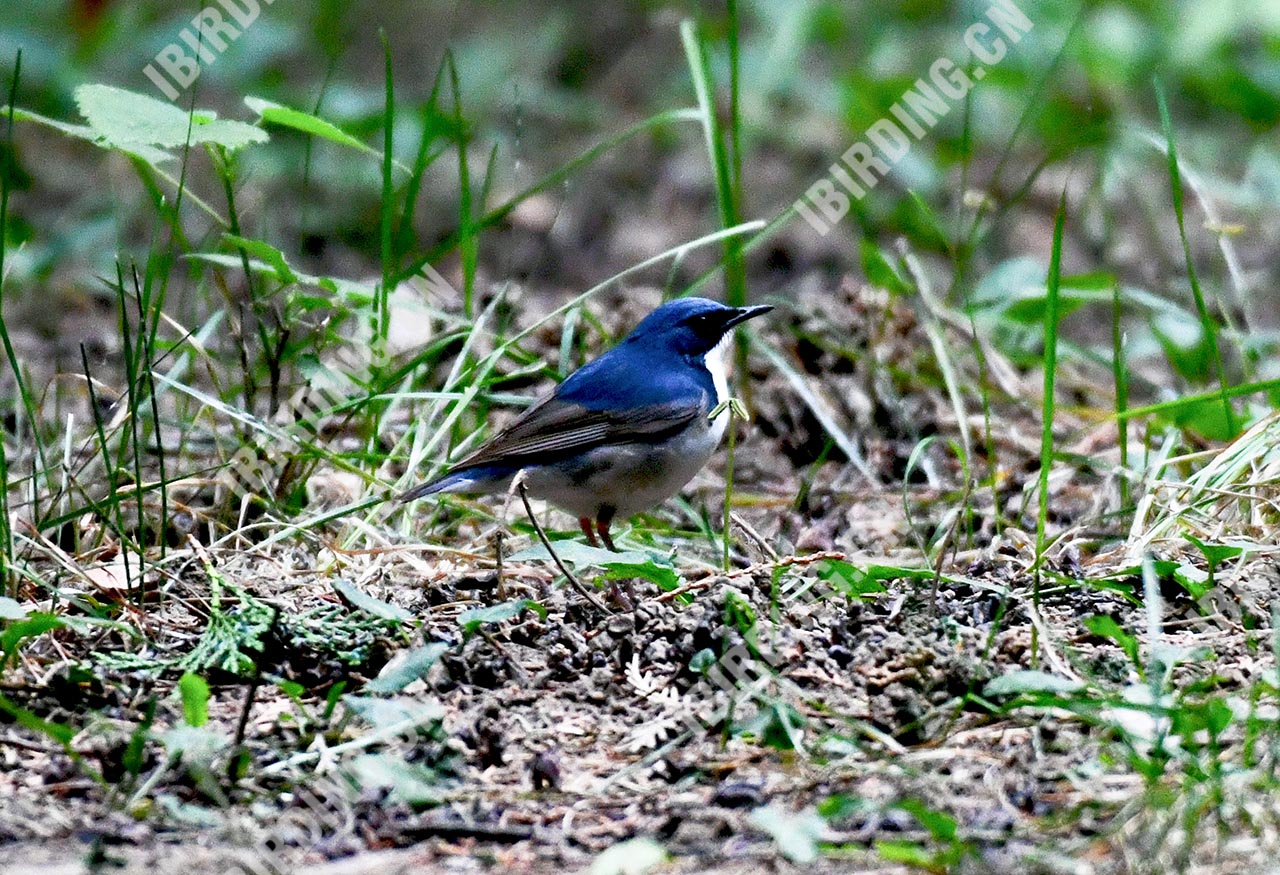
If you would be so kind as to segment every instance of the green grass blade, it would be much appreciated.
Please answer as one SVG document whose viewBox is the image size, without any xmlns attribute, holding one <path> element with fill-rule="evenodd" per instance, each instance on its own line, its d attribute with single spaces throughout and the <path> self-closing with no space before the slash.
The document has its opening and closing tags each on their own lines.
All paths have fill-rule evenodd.
<svg viewBox="0 0 1280 875">
<path fill-rule="evenodd" d="M 14 351 L 3 317 L 4 290 L 6 270 L 7 217 L 10 181 L 12 177 L 13 135 L 14 107 L 21 68 L 21 50 L 17 55 L 9 91 L 5 145 L 0 173 L 0 334 L 10 366 L 18 382 L 19 393 L 28 401 Z M 16 575 L 11 578 L 10 571 L 13 564 L 13 541 L 10 527 L 8 467 L 8 459 L 4 441 L 0 439 L 0 592 L 7 592 L 16 600 L 18 596 L 18 579 Z"/>
<path fill-rule="evenodd" d="M 1128 408 L 1129 396 L 1128 372 L 1125 357 L 1125 341 L 1122 323 L 1122 308 L 1121 285 L 1117 282 L 1113 286 L 1112 327 L 1112 352 L 1113 382 L 1116 399 L 1115 404 L 1117 422 L 1121 473 L 1119 483 L 1121 511 L 1130 506 L 1130 483 L 1128 475 L 1129 463 L 1128 429 L 1125 414 Z"/>
<path fill-rule="evenodd" d="M 443 150 L 432 151 L 431 146 L 435 143 L 438 124 L 438 101 L 444 73 L 444 65 L 440 64 L 429 98 L 424 108 L 419 147 L 404 194 L 400 222 L 395 234 L 396 241 L 395 254 L 397 265 L 412 246 L 415 216 L 423 178 L 426 171 L 443 152 Z"/>
<path fill-rule="evenodd" d="M 458 213 L 459 247 L 461 254 L 463 274 L 463 312 L 469 318 L 474 317 L 474 305 L 475 278 L 478 261 L 478 240 L 473 207 L 470 171 L 467 153 L 467 137 L 463 112 L 460 79 L 453 56 L 450 52 L 446 57 L 449 69 L 454 111 L 454 132 L 458 161 L 459 189 Z"/>
<path fill-rule="evenodd" d="M 1185 226 L 1182 182 L 1178 163 L 1175 139 L 1166 98 L 1160 80 L 1153 80 L 1167 151 L 1168 171 L 1171 187 L 1172 201 L 1189 281 L 1200 321 L 1211 349 L 1228 429 L 1231 434 L 1238 434 L 1240 430 L 1236 415 L 1227 395 L 1228 384 L 1218 336 L 1218 325 L 1209 313 L 1204 294 L 1199 283 Z"/>
<path fill-rule="evenodd" d="M 1036 550 L 1033 601 L 1038 610 L 1040 593 L 1041 568 L 1045 550 L 1049 494 L 1049 477 L 1054 450 L 1053 427 L 1055 415 L 1055 387 L 1059 318 L 1059 298 L 1061 282 L 1061 263 L 1066 210 L 1066 189 L 1061 196 L 1055 220 L 1051 255 L 1047 281 L 1044 321 L 1043 380 L 1043 402 L 1039 474 L 1038 479 L 1038 506 L 1036 536 Z M 1033 645 L 1033 655 L 1038 651 Z"/>
<path fill-rule="evenodd" d="M 393 221 L 395 205 L 393 175 L 393 158 L 395 109 L 394 100 L 394 86 L 390 43 L 385 31 L 380 31 L 380 38 L 383 46 L 385 67 L 383 133 L 382 188 L 380 208 L 380 245 L 382 276 L 377 293 L 377 338 L 385 344 L 390 330 L 389 296 L 395 284 L 396 267 L 393 256 Z"/>
<path fill-rule="evenodd" d="M 714 174 L 715 187 L 722 228 L 728 228 L 739 224 L 739 204 L 735 193 L 741 189 L 734 175 L 724 133 L 717 119 L 714 100 L 714 84 L 705 43 L 699 34 L 697 26 L 691 19 L 681 22 L 681 35 L 696 94 L 703 129 Z M 725 239 L 724 246 L 726 302 L 732 306 L 743 306 L 746 301 L 745 273 L 742 256 L 742 241 L 736 237 Z M 740 130 L 736 128 L 732 131 L 735 144 L 740 142 Z"/>
</svg>

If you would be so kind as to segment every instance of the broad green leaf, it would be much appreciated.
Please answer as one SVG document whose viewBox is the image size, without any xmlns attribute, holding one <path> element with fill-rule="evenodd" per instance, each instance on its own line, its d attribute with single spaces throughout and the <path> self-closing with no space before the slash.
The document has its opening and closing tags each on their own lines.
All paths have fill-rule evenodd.
<svg viewBox="0 0 1280 875">
<path fill-rule="evenodd" d="M 1194 383 L 1204 383 L 1211 377 L 1212 345 L 1203 325 L 1196 316 L 1175 307 L 1171 307 L 1154 314 L 1151 320 L 1151 329 L 1164 351 L 1168 360 L 1180 376 Z"/>
<path fill-rule="evenodd" d="M 1186 590 L 1193 599 L 1200 599 L 1213 589 L 1210 579 L 1209 572 L 1189 562 L 1178 565 L 1173 575 L 1175 581 Z"/>
<path fill-rule="evenodd" d="M 1220 397 L 1190 400 L 1161 411 L 1157 417 L 1157 421 L 1169 423 L 1182 430 L 1191 431 L 1211 440 L 1222 441 L 1230 440 L 1236 436 L 1225 414 L 1225 410 Z"/>
<path fill-rule="evenodd" d="M 596 567 L 605 570 L 602 579 L 609 580 L 640 578 L 652 582 L 664 591 L 674 590 L 683 584 L 683 579 L 677 570 L 669 564 L 641 551 L 614 552 L 573 540 L 555 542 L 554 547 L 561 560 L 575 568 Z M 510 557 L 511 561 L 550 560 L 550 556 L 543 545 L 536 545 Z"/>
<path fill-rule="evenodd" d="M 926 871 L 939 871 L 936 865 L 935 855 L 920 844 L 906 840 L 877 840 L 874 845 L 877 852 L 885 861 L 900 863 Z"/>
<path fill-rule="evenodd" d="M 740 592 L 732 587 L 724 587 L 724 622 L 727 627 L 736 628 L 744 634 L 749 632 L 756 624 L 756 616 L 754 608 L 750 600 Z"/>
<path fill-rule="evenodd" d="M 652 582 L 665 592 L 669 592 L 679 588 L 683 583 L 683 578 L 673 567 L 656 563 L 652 560 L 641 563 L 615 562 L 605 564 L 602 579 L 609 580 L 639 578 Z"/>
<path fill-rule="evenodd" d="M 555 551 L 561 560 L 576 567 L 594 566 L 603 568 L 610 564 L 641 564 L 649 561 L 650 557 L 645 553 L 637 551 L 614 552 L 587 544 L 577 540 L 562 540 L 553 543 Z M 511 561 L 550 560 L 550 555 L 542 545 L 538 544 L 508 557 Z"/>
<path fill-rule="evenodd" d="M 65 135 L 84 140 L 102 148 L 108 149 L 121 148 L 104 141 L 100 133 L 90 126 L 70 124 L 19 108 L 14 108 L 13 116 L 15 120 L 31 122 L 57 130 Z M 162 150 L 143 145 L 120 149 L 153 165 L 173 160 L 174 156 Z M 8 106 L 0 108 L 0 115 L 8 117 Z"/>
<path fill-rule="evenodd" d="M 704 648 L 693 655 L 689 664 L 690 670 L 698 674 L 704 674 L 712 668 L 718 661 L 716 654 L 711 648 Z"/>
<path fill-rule="evenodd" d="M 762 745 L 778 750 L 801 750 L 806 721 L 803 715 L 789 704 L 776 700 L 770 700 L 762 705 L 758 711 L 734 726 L 734 734 L 742 736 L 747 736 L 755 739 Z"/>
<path fill-rule="evenodd" d="M 372 693 L 397 693 L 416 680 L 425 676 L 430 669 L 449 648 L 445 642 L 431 642 L 406 654 L 386 665 L 375 679 L 365 686 L 365 690 Z"/>
<path fill-rule="evenodd" d="M 1211 568 L 1215 568 L 1224 561 L 1241 556 L 1246 551 L 1243 546 L 1203 541 L 1188 533 L 1185 537 L 1198 548 Z"/>
<path fill-rule="evenodd" d="M 215 113 L 196 109 L 191 115 L 174 105 L 150 96 L 103 84 L 87 84 L 76 88 L 75 99 L 80 112 L 94 131 L 109 144 L 126 150 L 150 146 L 165 149 L 182 147 L 189 142 L 193 145 L 206 143 L 220 145 L 232 151 L 251 144 L 268 142 L 269 137 L 260 128 L 240 122 L 217 119 Z"/>
<path fill-rule="evenodd" d="M 409 762 L 391 753 L 363 754 L 341 768 L 345 776 L 356 788 L 366 791 L 387 790 L 395 798 L 409 806 L 427 806 L 441 803 L 444 794 L 441 780 L 435 772 L 423 765 Z"/>
<path fill-rule="evenodd" d="M 387 729 L 395 727 L 420 726 L 437 723 L 444 718 L 446 711 L 442 704 L 432 700 L 422 700 L 410 697 L 387 698 L 349 695 L 342 697 L 342 702 L 351 712 L 376 729 Z"/>
<path fill-rule="evenodd" d="M 6 597 L 0 597 L 0 620 L 23 620 L 28 616 L 29 610 L 13 599 Z"/>
</svg>

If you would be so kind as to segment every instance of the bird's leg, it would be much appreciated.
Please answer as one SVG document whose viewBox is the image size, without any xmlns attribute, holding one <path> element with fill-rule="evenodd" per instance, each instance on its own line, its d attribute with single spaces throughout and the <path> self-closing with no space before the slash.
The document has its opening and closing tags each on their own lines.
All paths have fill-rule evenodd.
<svg viewBox="0 0 1280 875">
<path fill-rule="evenodd" d="M 583 517 L 579 519 L 579 524 L 581 529 L 591 546 L 598 547 L 599 543 L 591 525 L 591 520 L 587 517 Z"/>
<path fill-rule="evenodd" d="M 607 548 L 613 552 L 619 552 L 613 542 L 610 533 L 610 526 L 616 511 L 613 507 L 606 505 L 601 508 L 596 521 L 596 527 L 601 539 Z"/>
</svg>

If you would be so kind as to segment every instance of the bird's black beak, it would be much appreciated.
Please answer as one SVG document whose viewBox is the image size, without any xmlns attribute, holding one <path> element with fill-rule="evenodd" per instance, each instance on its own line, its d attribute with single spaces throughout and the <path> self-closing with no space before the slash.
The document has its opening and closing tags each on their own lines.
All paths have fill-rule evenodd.
<svg viewBox="0 0 1280 875">
<path fill-rule="evenodd" d="M 750 319 L 760 316 L 774 309 L 772 305 L 759 305 L 749 307 L 737 308 L 733 314 L 727 320 L 723 326 L 726 331 L 735 326 Z"/>
</svg>

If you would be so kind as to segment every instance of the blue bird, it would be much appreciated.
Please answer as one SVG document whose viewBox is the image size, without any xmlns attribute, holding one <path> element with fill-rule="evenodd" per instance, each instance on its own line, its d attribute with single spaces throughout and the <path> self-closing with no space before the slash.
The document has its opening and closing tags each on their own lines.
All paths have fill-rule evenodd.
<svg viewBox="0 0 1280 875">
<path fill-rule="evenodd" d="M 730 307 L 704 298 L 690 297 L 669 302 L 652 311 L 621 343 L 571 374 L 555 391 L 437 479 L 400 494 L 401 503 L 438 493 L 488 494 L 506 492 L 521 470 L 529 493 L 576 516 L 586 538 L 595 546 L 597 532 L 610 551 L 615 549 L 610 533 L 611 523 L 652 508 L 674 495 L 707 463 L 722 438 L 729 416 L 723 410 L 713 421 L 709 415 L 728 395 L 726 356 L 731 328 L 771 310 L 772 306 Z"/>
</svg>

